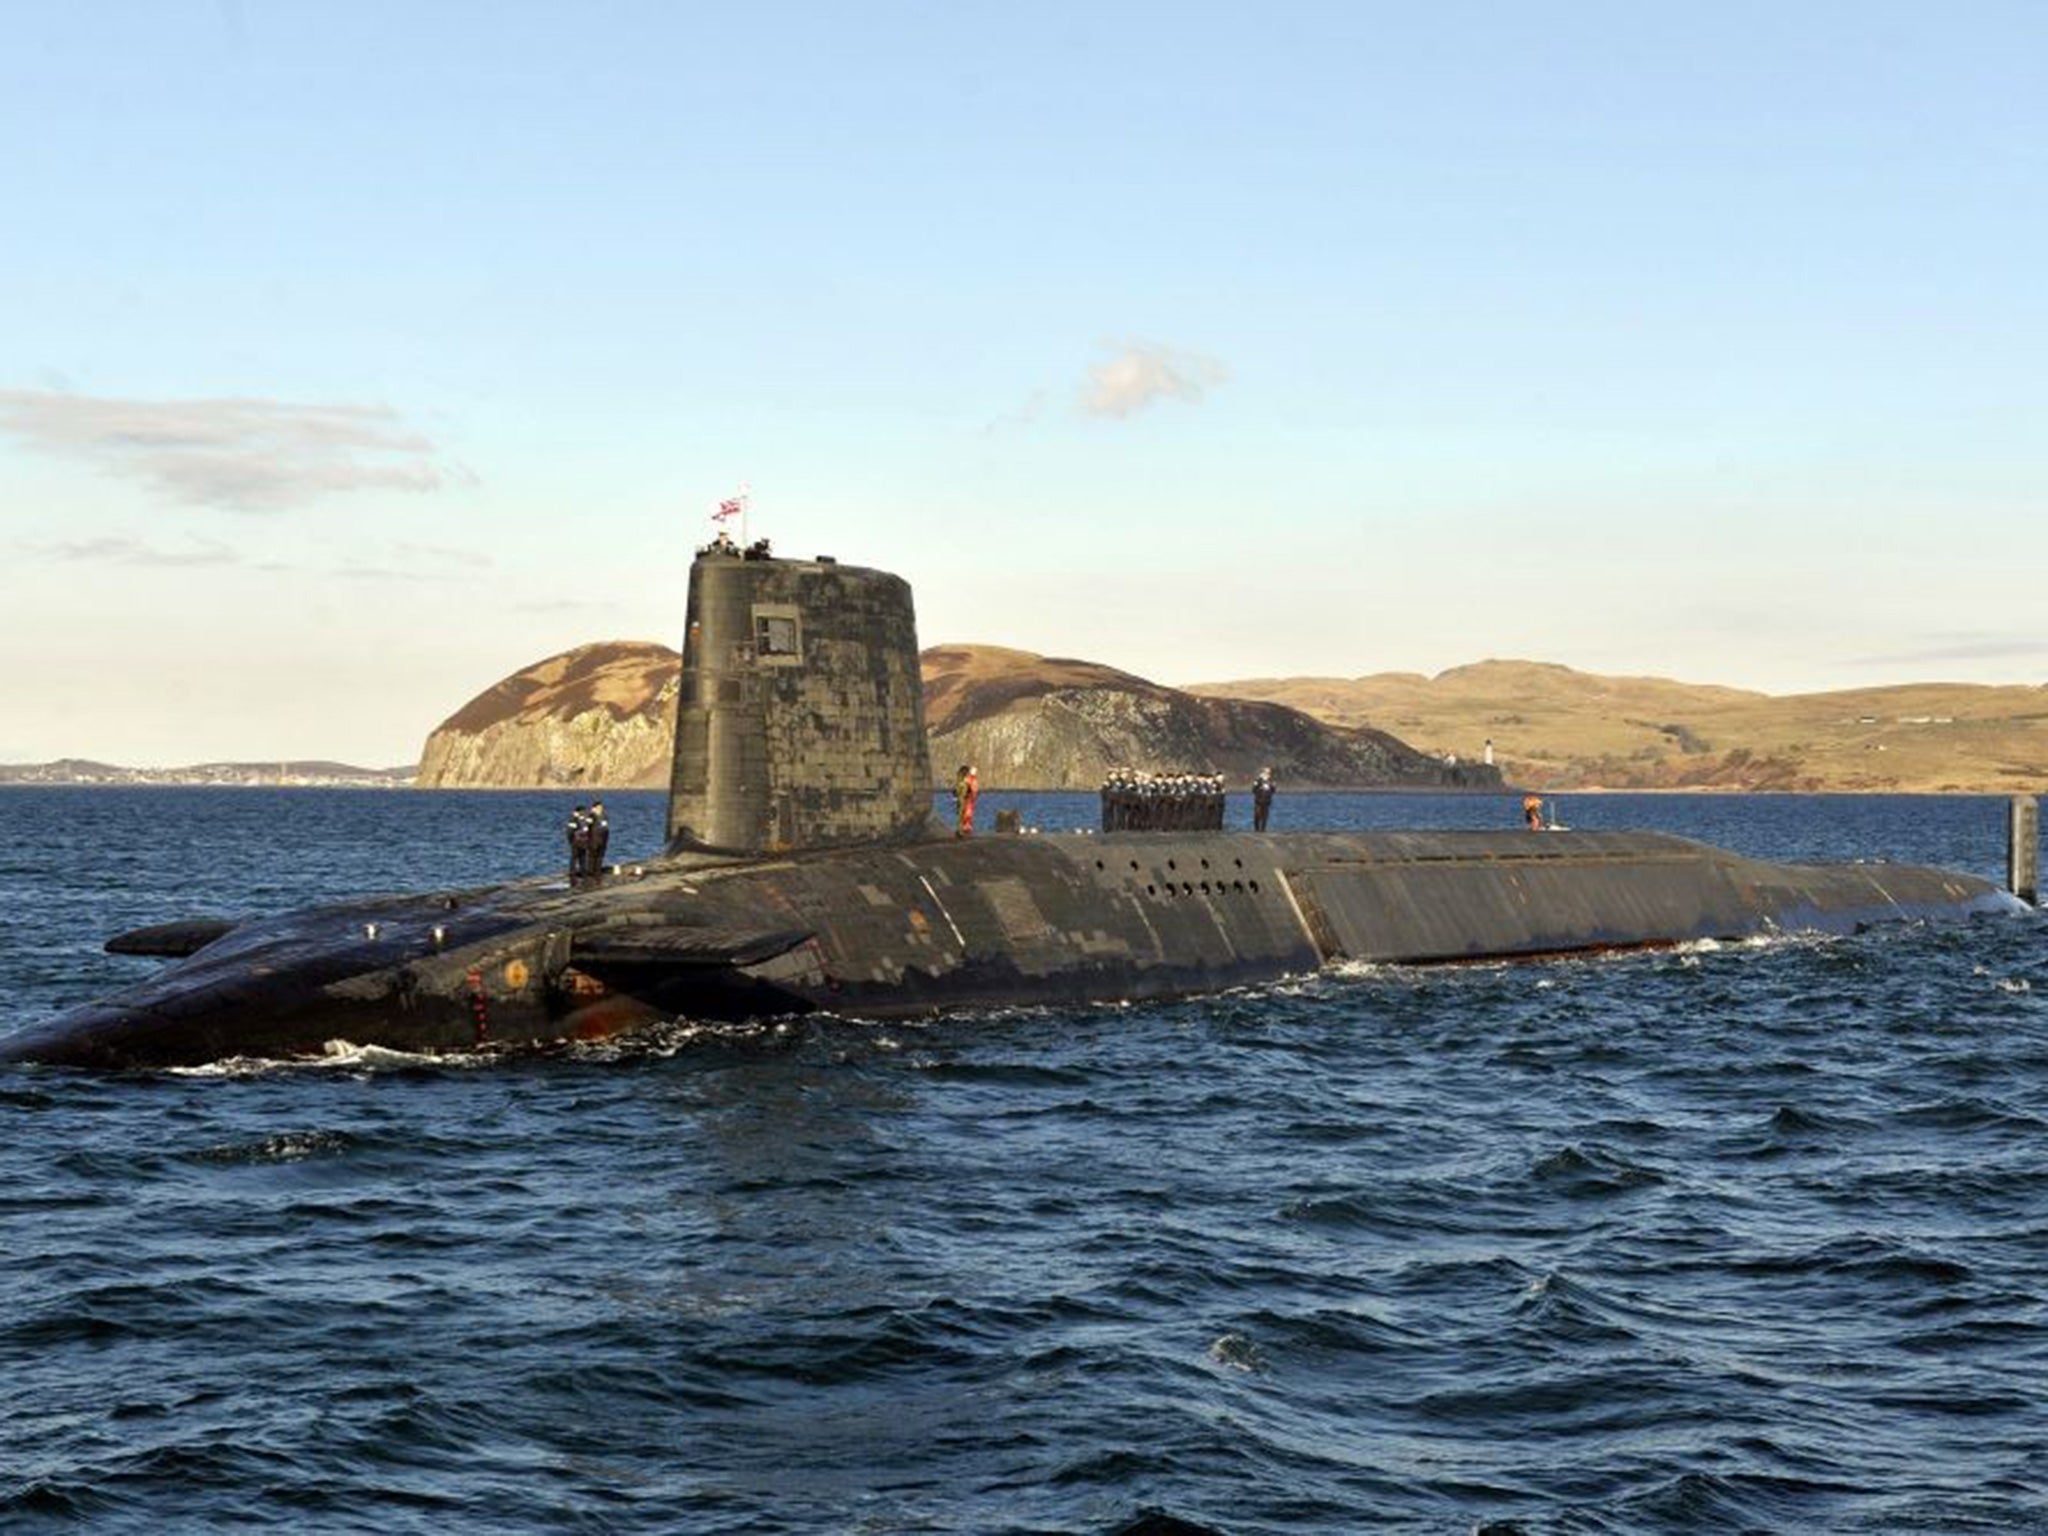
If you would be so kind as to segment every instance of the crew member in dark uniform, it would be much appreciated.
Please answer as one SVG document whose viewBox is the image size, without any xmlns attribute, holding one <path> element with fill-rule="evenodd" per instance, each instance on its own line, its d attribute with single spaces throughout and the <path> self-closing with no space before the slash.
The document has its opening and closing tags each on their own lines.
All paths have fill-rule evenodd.
<svg viewBox="0 0 2048 1536">
<path fill-rule="evenodd" d="M 568 818 L 565 829 L 570 853 L 569 876 L 572 884 L 583 877 L 586 871 L 588 860 L 589 832 L 588 809 L 579 804 Z"/>
<path fill-rule="evenodd" d="M 1254 831 L 1261 832 L 1266 830 L 1276 787 L 1270 766 L 1261 769 L 1252 787 L 1254 818 Z"/>
<path fill-rule="evenodd" d="M 602 878 L 606 868 L 606 853 L 609 837 L 609 824 L 601 800 L 592 802 L 588 815 L 588 847 L 585 872 L 588 877 Z"/>
</svg>

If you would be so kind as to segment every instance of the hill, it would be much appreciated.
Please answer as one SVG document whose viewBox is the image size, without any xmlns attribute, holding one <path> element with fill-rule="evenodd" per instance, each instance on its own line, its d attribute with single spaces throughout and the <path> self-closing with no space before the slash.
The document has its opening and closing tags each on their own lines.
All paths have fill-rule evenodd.
<svg viewBox="0 0 2048 1536">
<path fill-rule="evenodd" d="M 934 770 L 944 776 L 953 764 L 973 762 L 989 785 L 1093 790 L 1111 768 L 1122 766 L 1220 773 L 1241 782 L 1268 764 L 1288 786 L 1449 787 L 1498 786 L 1498 777 L 1473 767 L 1455 770 L 1375 727 L 1332 726 L 1281 703 L 1195 696 L 1098 664 L 990 646 L 945 645 L 921 653 Z"/>
<path fill-rule="evenodd" d="M 535 663 L 488 687 L 434 729 L 423 748 L 417 779 L 419 787 L 663 787 L 667 786 L 680 670 L 680 653 L 653 642 L 614 641 L 589 644 Z"/>
<path fill-rule="evenodd" d="M 1790 790 L 2019 792 L 2048 788 L 2048 687 L 1924 683 L 1783 696 L 1648 677 L 1599 676 L 1552 664 L 1492 659 L 1430 676 L 1400 673 L 1344 678 L 1259 679 L 1191 685 L 1190 691 L 1206 697 L 1286 703 L 1336 725 L 1373 725 L 1399 733 L 1427 752 L 1475 754 L 1490 737 L 1510 781 L 1548 788 L 1708 788 Z"/>
<path fill-rule="evenodd" d="M 938 646 L 921 654 L 934 772 L 948 780 L 954 763 L 973 761 L 991 788 L 1094 788 L 1113 766 L 1224 773 L 1241 781 L 1270 764 L 1288 786 L 1482 787 L 1499 781 L 1474 765 L 1453 771 L 1379 729 L 1332 726 L 1279 703 L 1199 698 L 1099 664 L 980 645 Z M 615 641 L 587 645 L 536 663 L 490 686 L 434 729 L 423 750 L 417 780 L 422 787 L 658 787 L 667 784 L 681 658 L 668 647 L 645 642 Z"/>
</svg>

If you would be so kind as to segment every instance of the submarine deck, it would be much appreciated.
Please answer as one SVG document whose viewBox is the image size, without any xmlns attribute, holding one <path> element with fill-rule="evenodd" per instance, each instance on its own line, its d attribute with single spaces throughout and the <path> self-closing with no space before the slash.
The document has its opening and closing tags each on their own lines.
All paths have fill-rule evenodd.
<svg viewBox="0 0 2048 1536">
<path fill-rule="evenodd" d="M 168 948 L 197 941 L 190 955 L 118 994 L 0 1040 L 0 1059 L 115 1066 L 317 1054 L 334 1037 L 428 1051 L 606 1036 L 666 1017 L 753 1017 L 819 1010 L 875 1019 L 999 1007 L 1115 1002 L 1211 992 L 1313 971 L 1335 960 L 1426 963 L 1541 956 L 1803 930 L 1843 933 L 1879 922 L 2024 910 L 2015 897 L 1975 877 L 1905 864 L 1787 865 L 1756 861 L 1665 834 L 1499 832 L 1250 833 L 1214 832 L 989 837 L 813 851 L 766 859 L 697 854 L 669 855 L 593 885 L 543 878 L 482 890 L 372 899 L 155 937 Z"/>
<path fill-rule="evenodd" d="M 667 947 L 703 951 L 705 932 L 805 935 L 737 968 L 766 992 L 749 1006 L 808 1006 L 883 1016 L 960 1006 L 1156 996 L 1203 991 L 1308 971 L 1335 960 L 1428 963 L 1640 947 L 1795 930 L 1844 932 L 1886 921 L 2014 909 L 2014 899 L 1977 878 L 1907 865 L 1786 865 L 1758 862 L 1667 834 L 1501 832 L 1254 833 L 1215 832 L 985 837 L 721 863 L 700 859 L 672 873 L 658 864 L 615 895 L 608 913 L 578 931 L 571 948 L 578 966 L 628 948 L 645 959 Z"/>
</svg>

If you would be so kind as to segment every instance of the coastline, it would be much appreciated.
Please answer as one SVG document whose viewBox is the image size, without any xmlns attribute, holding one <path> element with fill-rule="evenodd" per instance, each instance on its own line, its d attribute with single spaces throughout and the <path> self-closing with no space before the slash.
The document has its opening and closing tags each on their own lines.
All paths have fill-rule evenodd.
<svg viewBox="0 0 2048 1536">
<path fill-rule="evenodd" d="M 2048 778 L 2033 785 L 1991 787 L 1960 785 L 1936 787 L 1863 786 L 1792 789 L 1720 785 L 1656 787 L 1583 785 L 1557 789 L 1514 784 L 1493 787 L 1316 784 L 1282 785 L 1288 795 L 1322 795 L 1515 799 L 1529 793 L 1560 801 L 1582 796 L 1623 797 L 1753 797 L 1829 799 L 1903 797 L 1930 799 L 2048 797 Z M 585 783 L 424 785 L 412 781 L 371 779 L 237 780 L 155 777 L 58 779 L 0 778 L 0 794 L 13 790 L 89 789 L 304 790 L 434 794 L 471 793 L 512 794 L 665 794 L 660 786 Z M 1095 789 L 983 784 L 982 795 L 1092 796 Z M 1232 786 L 1227 793 L 1236 796 L 1248 793 L 1248 786 Z M 934 795 L 947 794 L 949 785 L 934 785 Z"/>
</svg>

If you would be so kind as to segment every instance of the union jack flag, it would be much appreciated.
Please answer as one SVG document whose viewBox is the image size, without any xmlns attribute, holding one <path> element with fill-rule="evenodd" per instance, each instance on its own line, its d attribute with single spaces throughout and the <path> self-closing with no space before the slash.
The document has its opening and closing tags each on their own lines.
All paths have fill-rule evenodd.
<svg viewBox="0 0 2048 1536">
<path fill-rule="evenodd" d="M 712 514 L 713 520 L 722 522 L 727 519 L 741 515 L 744 509 L 742 498 L 735 497 L 719 501 L 716 511 Z"/>
</svg>

